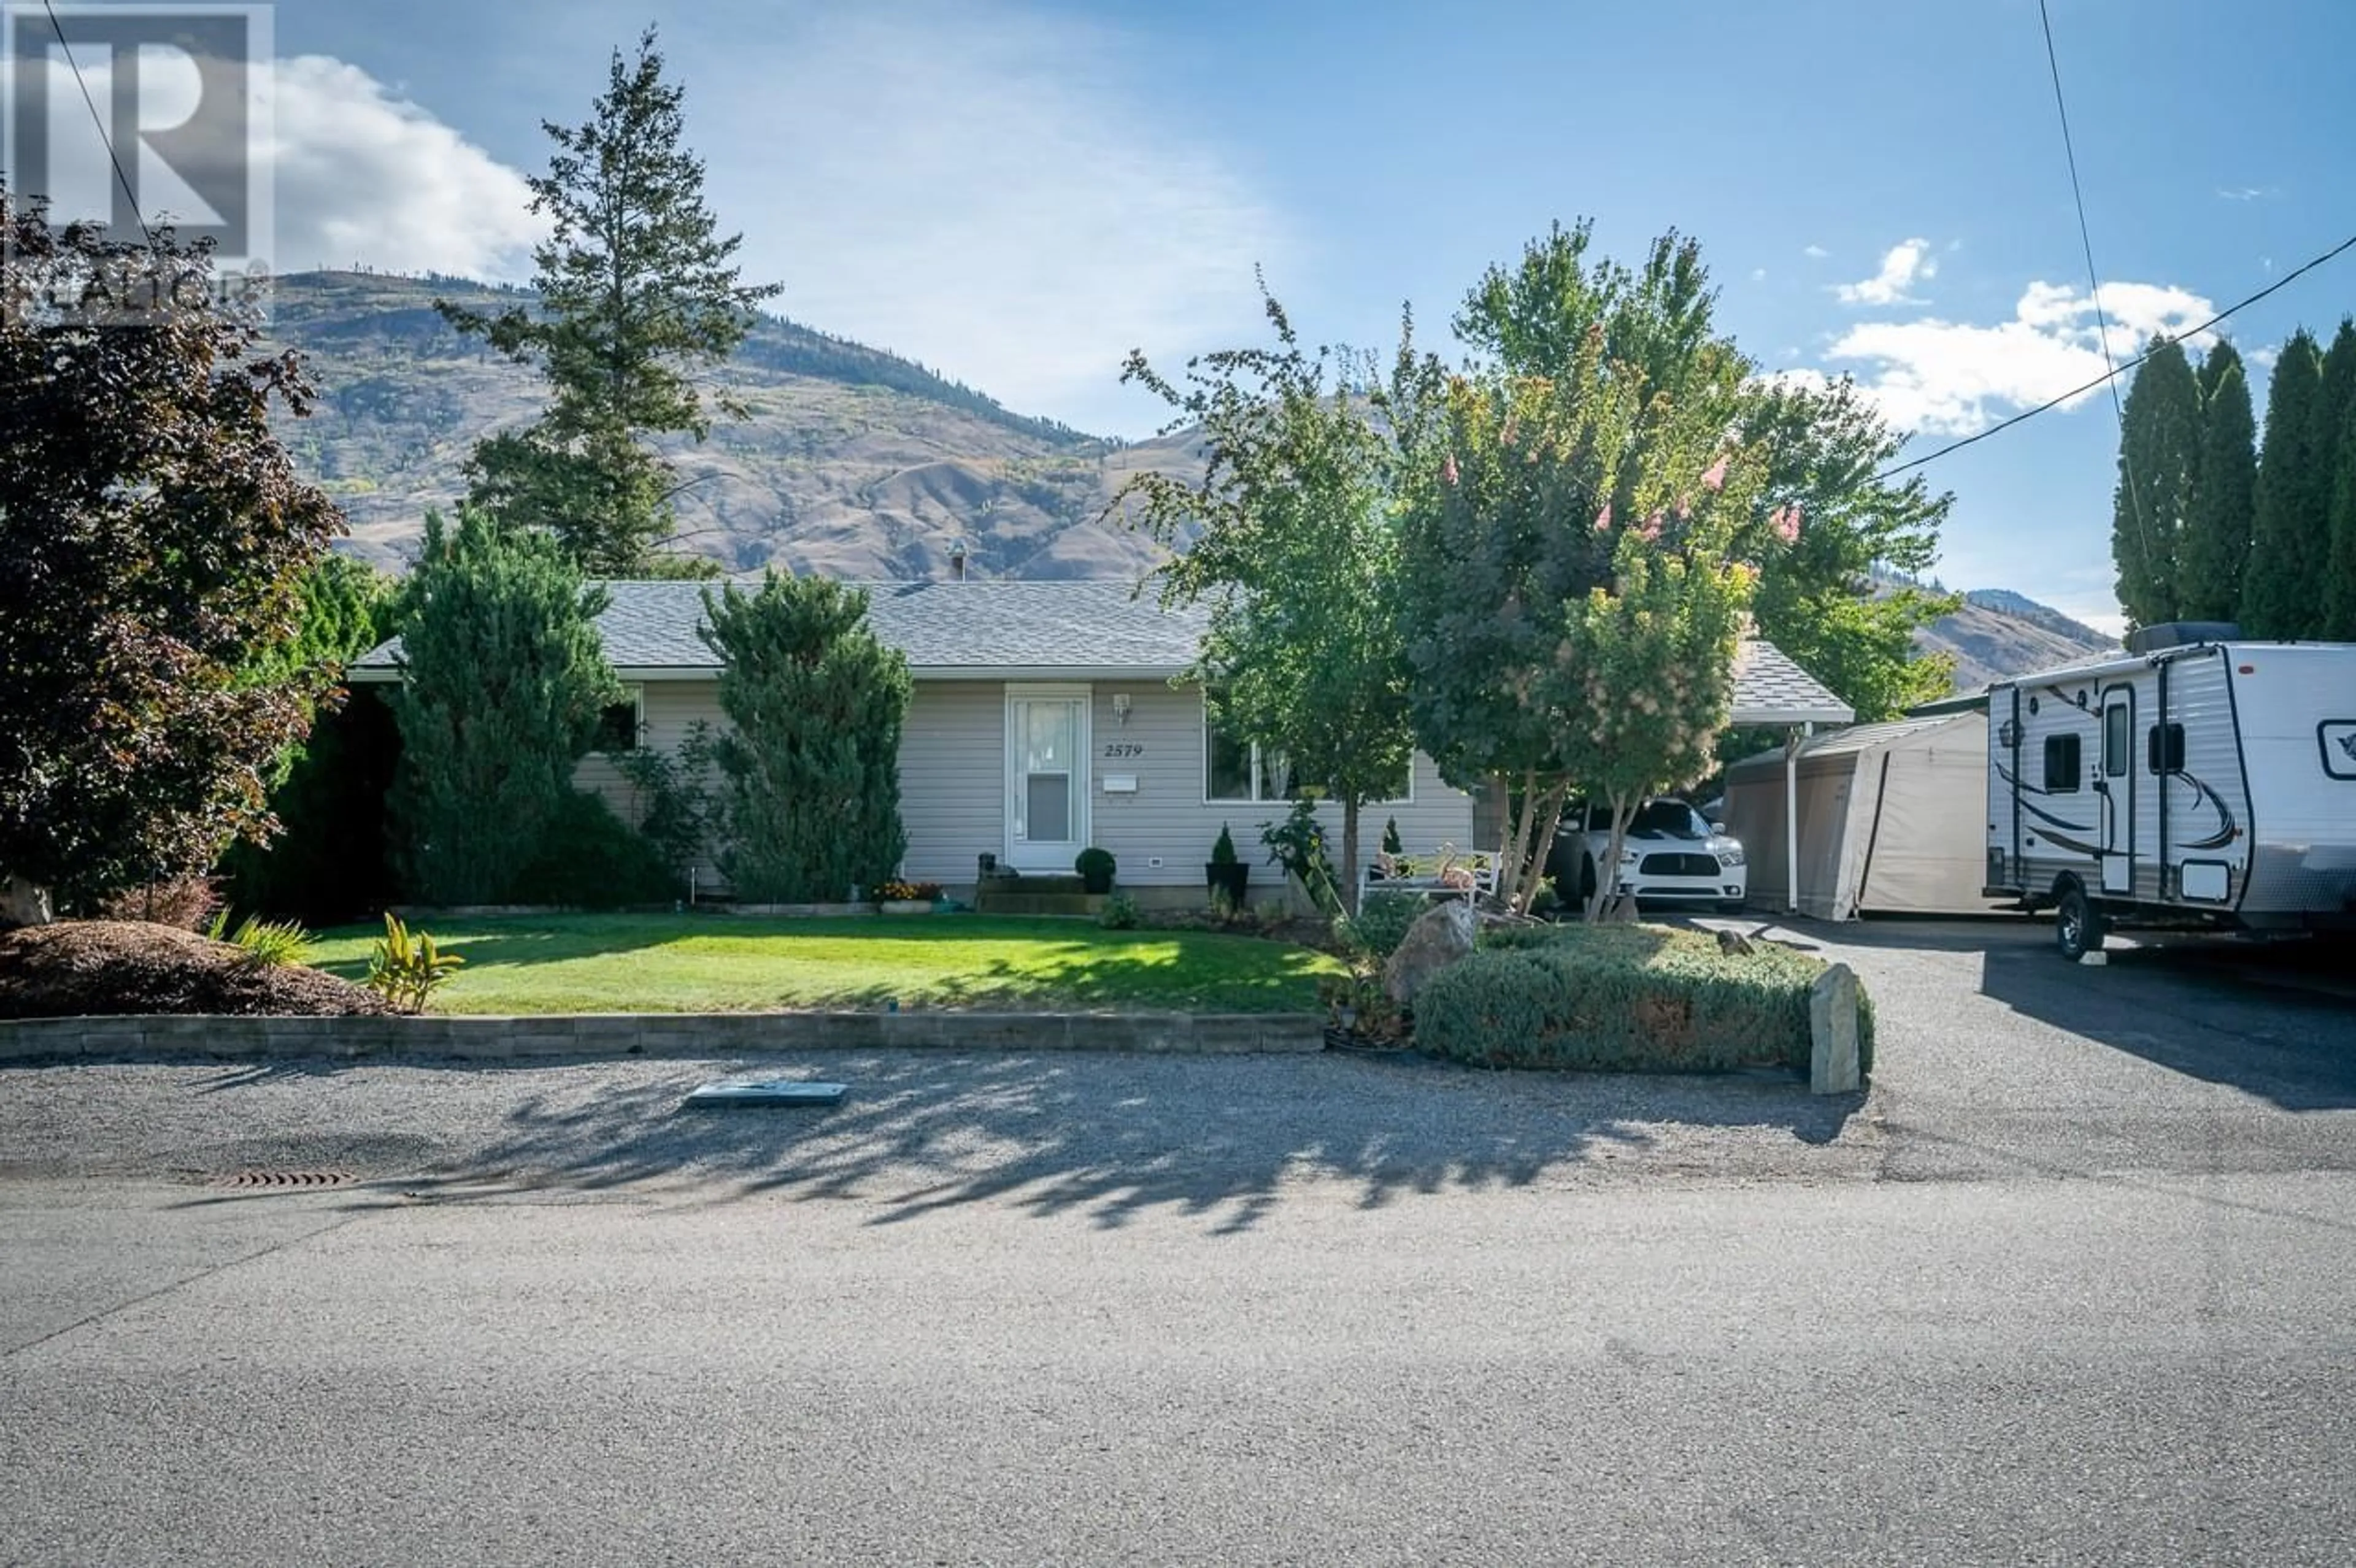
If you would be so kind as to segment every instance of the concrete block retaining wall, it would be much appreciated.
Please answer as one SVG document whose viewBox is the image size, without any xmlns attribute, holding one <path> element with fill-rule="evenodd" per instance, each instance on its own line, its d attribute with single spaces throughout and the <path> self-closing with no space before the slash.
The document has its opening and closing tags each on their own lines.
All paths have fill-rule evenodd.
<svg viewBox="0 0 2356 1568">
<path fill-rule="evenodd" d="M 1120 1014 L 915 1011 L 760 1014 L 648 1014 L 548 1017 L 297 1018 L 129 1016 L 0 1021 L 0 1063 L 152 1056 L 251 1059 L 445 1058 L 470 1061 L 513 1061 L 649 1055 L 699 1057 L 813 1050 L 1087 1051 L 1203 1054 L 1297 1053 L 1323 1049 L 1322 1020 L 1314 1015 L 1134 1013 Z"/>
</svg>

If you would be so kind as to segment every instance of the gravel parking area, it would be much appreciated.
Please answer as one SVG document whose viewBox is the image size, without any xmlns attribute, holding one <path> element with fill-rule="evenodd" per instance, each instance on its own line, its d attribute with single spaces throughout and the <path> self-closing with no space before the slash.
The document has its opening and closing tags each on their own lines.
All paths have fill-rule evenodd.
<svg viewBox="0 0 2356 1568">
<path fill-rule="evenodd" d="M 1226 1058 L 904 1051 L 706 1061 L 648 1060 L 494 1068 L 451 1064 L 86 1064 L 0 1073 L 0 1176 L 215 1182 L 254 1169 L 348 1173 L 377 1193 L 539 1194 L 691 1183 L 706 1189 L 869 1200 L 900 1215 L 988 1198 L 1107 1218 L 1164 1204 L 1206 1212 L 1252 1209 L 1290 1184 L 1345 1182 L 1370 1206 L 1404 1193 L 1457 1188 L 1545 1186 L 1653 1175 L 1832 1179 L 1870 1171 L 1877 1143 L 1860 1095 L 1815 1100 L 1792 1078 L 1645 1079 L 1487 1073 L 1415 1060 L 1335 1056 Z M 843 1082 L 851 1092 L 836 1109 L 687 1110 L 680 1098 L 700 1082 L 747 1070 Z"/>
</svg>

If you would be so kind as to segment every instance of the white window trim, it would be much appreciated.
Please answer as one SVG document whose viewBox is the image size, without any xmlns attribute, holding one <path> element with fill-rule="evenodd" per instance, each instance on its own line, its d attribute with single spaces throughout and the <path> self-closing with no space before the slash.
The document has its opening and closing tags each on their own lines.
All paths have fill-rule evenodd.
<svg viewBox="0 0 2356 1568">
<path fill-rule="evenodd" d="M 1284 795 L 1274 796 L 1219 797 L 1211 794 L 1209 774 L 1213 738 L 1207 697 L 1201 698 L 1199 717 L 1202 742 L 1199 771 L 1202 804 L 1207 806 L 1225 806 L 1243 805 L 1271 805 L 1290 807 L 1294 797 Z M 1419 753 L 1411 752 L 1408 771 L 1408 791 L 1403 796 L 1367 799 L 1361 807 L 1412 806 L 1415 803 L 1415 760 Z M 1261 750 L 1257 741 L 1250 742 L 1251 759 L 1250 776 L 1256 793 L 1263 773 Z M 1320 805 L 1330 801 L 1333 797 L 1321 795 L 1318 798 Z"/>
</svg>

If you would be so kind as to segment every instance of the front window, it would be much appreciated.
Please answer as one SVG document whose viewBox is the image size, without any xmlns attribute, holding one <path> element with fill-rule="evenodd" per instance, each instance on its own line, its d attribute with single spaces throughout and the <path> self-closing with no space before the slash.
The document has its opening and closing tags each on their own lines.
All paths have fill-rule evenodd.
<svg viewBox="0 0 2356 1568">
<path fill-rule="evenodd" d="M 1291 796 L 1290 774 L 1281 757 L 1230 735 L 1206 715 L 1206 758 L 1205 797 L 1211 802 L 1247 803 L 1289 800 Z"/>
<path fill-rule="evenodd" d="M 1288 760 L 1280 753 L 1235 737 L 1221 727 L 1206 703 L 1205 712 L 1205 800 L 1213 803 L 1290 802 L 1303 794 L 1304 783 L 1296 779 Z M 1403 772 L 1394 791 L 1367 800 L 1366 805 L 1411 804 L 1411 770 Z"/>
</svg>

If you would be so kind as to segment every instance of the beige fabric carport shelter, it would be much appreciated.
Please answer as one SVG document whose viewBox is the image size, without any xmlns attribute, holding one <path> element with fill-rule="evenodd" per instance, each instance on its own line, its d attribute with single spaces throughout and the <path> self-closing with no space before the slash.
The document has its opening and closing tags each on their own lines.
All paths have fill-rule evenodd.
<svg viewBox="0 0 2356 1568">
<path fill-rule="evenodd" d="M 1984 879 L 1987 725 L 1985 711 L 1969 711 L 1849 729 L 1810 740 L 1790 755 L 1762 755 L 1737 764 L 1728 772 L 1725 814 L 1729 828 L 1747 846 L 1753 864 L 1751 893 L 1818 918 L 1844 922 L 1864 912 L 1973 913 L 1991 907 L 1980 892 Z"/>
</svg>

